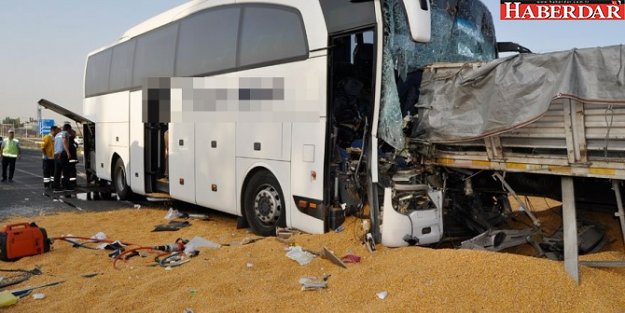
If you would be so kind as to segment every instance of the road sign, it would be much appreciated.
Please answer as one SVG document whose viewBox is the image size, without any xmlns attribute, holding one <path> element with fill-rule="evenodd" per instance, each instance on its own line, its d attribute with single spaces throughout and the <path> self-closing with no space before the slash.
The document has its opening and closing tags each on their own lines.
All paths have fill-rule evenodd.
<svg viewBox="0 0 625 313">
<path fill-rule="evenodd" d="M 46 135 L 50 133 L 51 132 L 51 128 L 54 124 L 54 120 L 52 119 L 43 119 L 39 121 L 39 131 L 40 135 Z"/>
</svg>

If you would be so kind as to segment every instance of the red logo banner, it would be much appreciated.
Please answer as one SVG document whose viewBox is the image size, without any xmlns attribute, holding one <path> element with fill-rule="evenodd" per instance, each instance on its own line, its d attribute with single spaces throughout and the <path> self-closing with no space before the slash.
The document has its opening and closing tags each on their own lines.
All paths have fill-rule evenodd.
<svg viewBox="0 0 625 313">
<path fill-rule="evenodd" d="M 625 1 L 621 0 L 556 0 L 530 1 L 520 1 L 508 0 L 506 1 L 501 1 L 500 12 L 500 16 L 501 20 L 625 20 Z"/>
</svg>

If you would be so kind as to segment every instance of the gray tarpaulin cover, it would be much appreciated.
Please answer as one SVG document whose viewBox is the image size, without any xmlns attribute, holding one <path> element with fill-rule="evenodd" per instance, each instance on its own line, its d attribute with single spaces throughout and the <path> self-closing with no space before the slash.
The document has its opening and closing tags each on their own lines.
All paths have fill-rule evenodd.
<svg viewBox="0 0 625 313">
<path fill-rule="evenodd" d="M 467 66 L 456 68 L 450 76 L 450 70 L 444 70 L 436 73 L 426 70 L 421 86 L 421 95 L 418 105 L 431 107 L 420 117 L 419 132 L 421 138 L 431 142 L 438 143 L 470 140 L 496 134 L 525 125 L 541 117 L 547 110 L 553 99 L 560 97 L 573 97 L 589 100 L 616 101 L 625 106 L 625 45 L 609 47 L 578 49 L 568 51 L 540 54 L 524 54 L 496 60 L 483 64 L 478 68 Z"/>
</svg>

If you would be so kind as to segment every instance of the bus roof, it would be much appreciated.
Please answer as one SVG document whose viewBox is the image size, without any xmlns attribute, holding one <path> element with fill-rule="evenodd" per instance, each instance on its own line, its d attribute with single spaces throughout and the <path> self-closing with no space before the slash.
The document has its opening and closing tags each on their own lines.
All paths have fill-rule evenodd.
<svg viewBox="0 0 625 313">
<path fill-rule="evenodd" d="M 234 3 L 234 0 L 192 0 L 188 2 L 164 12 L 149 19 L 133 27 L 124 33 L 120 38 L 118 42 L 124 41 L 162 26 L 179 19 L 194 13 L 206 7 L 224 4 Z"/>
</svg>

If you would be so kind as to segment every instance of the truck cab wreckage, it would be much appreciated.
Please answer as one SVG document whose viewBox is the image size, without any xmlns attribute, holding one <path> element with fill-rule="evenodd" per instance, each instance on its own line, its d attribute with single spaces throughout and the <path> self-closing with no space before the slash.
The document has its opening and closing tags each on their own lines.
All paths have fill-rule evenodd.
<svg viewBox="0 0 625 313">
<path fill-rule="evenodd" d="M 411 41 L 406 15 L 399 2 L 385 1 L 383 7 L 385 23 L 382 71 L 382 93 L 377 131 L 372 131 L 370 162 L 372 185 L 369 197 L 371 203 L 372 235 L 386 246 L 429 245 L 457 235 L 459 229 L 464 229 L 461 248 L 497 251 L 529 242 L 539 255 L 565 261 L 565 266 L 574 279 L 579 280 L 577 254 L 597 251 L 607 241 L 600 227 L 576 219 L 575 202 L 609 205 L 620 219 L 624 239 L 625 233 L 621 188 L 625 172 L 625 46 L 583 49 L 533 55 L 528 49 L 512 43 L 497 43 L 491 15 L 484 5 L 477 1 L 458 1 L 436 0 L 431 3 L 432 37 L 428 44 Z M 516 193 L 555 199 L 563 202 L 563 229 L 549 236 L 541 230 L 541 223 L 523 203 Z M 533 224 L 522 230 L 498 229 L 513 215 L 509 197 L 517 199 Z M 498 53 L 507 51 L 522 52 L 510 57 L 498 58 Z"/>
</svg>

